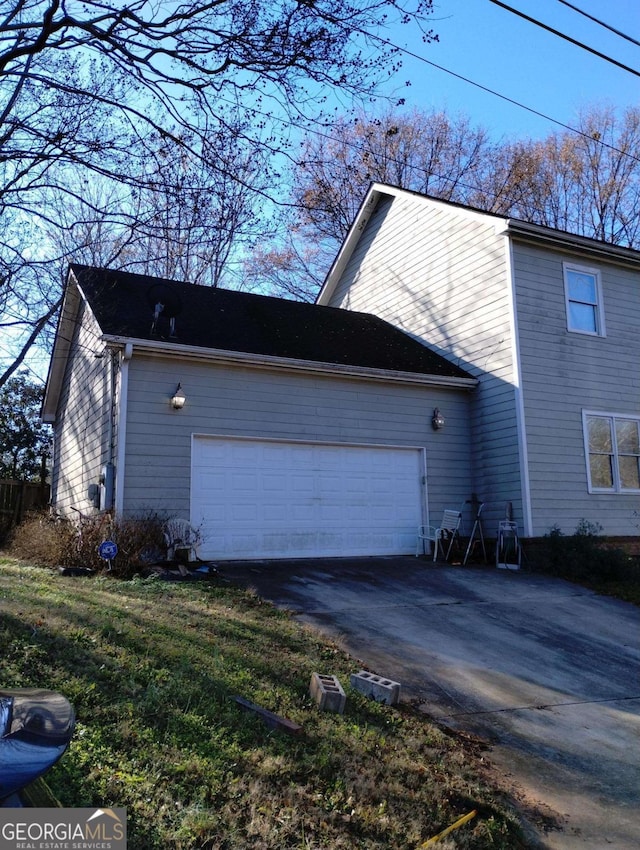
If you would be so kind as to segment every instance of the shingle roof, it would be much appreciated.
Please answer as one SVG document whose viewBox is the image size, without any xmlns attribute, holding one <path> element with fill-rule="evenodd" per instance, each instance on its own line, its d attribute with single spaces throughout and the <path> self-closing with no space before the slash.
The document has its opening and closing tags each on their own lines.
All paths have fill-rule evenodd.
<svg viewBox="0 0 640 850">
<path fill-rule="evenodd" d="M 72 264 L 71 270 L 105 335 L 146 340 L 161 340 L 166 343 L 308 361 L 457 378 L 471 378 L 468 373 L 408 335 L 374 315 L 273 297 L 160 279 L 144 275 Z M 155 322 L 154 310 L 157 303 L 166 305 Z M 175 317 L 175 329 L 172 336 L 169 318 Z"/>
</svg>

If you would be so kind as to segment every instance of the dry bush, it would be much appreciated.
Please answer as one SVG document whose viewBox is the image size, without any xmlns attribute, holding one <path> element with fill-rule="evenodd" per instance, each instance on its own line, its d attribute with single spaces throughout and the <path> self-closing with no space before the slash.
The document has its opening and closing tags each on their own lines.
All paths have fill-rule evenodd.
<svg viewBox="0 0 640 850">
<path fill-rule="evenodd" d="M 163 534 L 163 527 L 165 518 L 153 513 L 141 516 L 117 519 L 113 525 L 113 532 L 112 539 L 118 544 L 118 554 L 113 563 L 113 573 L 119 577 L 129 578 L 138 573 L 144 567 L 150 563 L 164 558 L 166 554 L 166 546 Z"/>
<path fill-rule="evenodd" d="M 67 563 L 68 553 L 74 549 L 77 531 L 74 525 L 71 521 L 52 516 L 49 511 L 29 513 L 20 524 L 14 528 L 9 541 L 9 552 L 19 558 L 44 566 L 54 566 Z"/>
<path fill-rule="evenodd" d="M 57 517 L 45 512 L 30 515 L 15 529 L 10 545 L 10 551 L 14 556 L 45 566 L 81 567 L 103 572 L 108 571 L 119 578 L 129 578 L 138 573 L 146 564 L 164 557 L 166 549 L 162 531 L 164 518 L 152 513 L 146 515 L 116 519 L 111 514 L 102 514 L 91 517 L 81 517 L 76 520 Z M 115 542 L 118 547 L 118 553 L 111 563 L 107 562 L 98 555 L 98 548 L 106 539 Z"/>
</svg>

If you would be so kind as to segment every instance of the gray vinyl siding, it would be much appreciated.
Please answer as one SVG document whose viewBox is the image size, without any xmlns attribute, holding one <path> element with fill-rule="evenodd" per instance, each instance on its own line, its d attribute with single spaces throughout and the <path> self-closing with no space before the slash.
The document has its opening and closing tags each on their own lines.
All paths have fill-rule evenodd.
<svg viewBox="0 0 640 850">
<path fill-rule="evenodd" d="M 52 503 L 61 514 L 74 515 L 73 507 L 88 515 L 95 511 L 92 495 L 93 488 L 97 486 L 101 468 L 107 459 L 108 446 L 107 425 L 109 414 L 109 380 L 110 358 L 105 354 L 99 357 L 103 349 L 96 323 L 85 304 L 81 301 L 65 373 L 54 429 L 54 460 L 52 472 Z"/>
<path fill-rule="evenodd" d="M 138 354 L 135 350 L 129 368 L 124 503 L 125 513 L 155 512 L 189 517 L 191 440 L 193 434 L 257 437 L 304 441 L 426 447 L 430 516 L 439 518 L 445 507 L 457 506 L 468 497 L 468 470 L 470 459 L 469 391 L 436 389 L 336 377 L 312 376 L 275 370 L 220 365 Z M 182 383 L 187 399 L 183 411 L 172 410 L 168 400 L 178 382 Z M 445 409 L 450 422 L 443 431 L 434 432 L 430 424 L 434 407 Z"/>
<path fill-rule="evenodd" d="M 502 221 L 422 198 L 402 195 L 395 197 L 384 196 L 372 215 L 331 298 L 331 306 L 372 312 L 410 333 L 478 378 L 480 383 L 471 408 L 474 432 L 483 436 L 472 444 L 473 470 L 466 488 L 487 502 L 486 515 L 489 523 L 504 516 L 506 503 L 512 502 L 517 522 L 522 523 L 522 491 L 516 399 L 517 372 L 514 357 L 513 310 L 506 238 L 495 229 Z M 447 417 L 448 428 L 453 418 Z M 440 480 L 431 486 L 440 487 Z"/>
<path fill-rule="evenodd" d="M 536 534 L 545 534 L 555 523 L 566 533 L 572 533 L 581 519 L 600 524 L 607 535 L 638 535 L 640 494 L 589 494 L 583 436 L 582 410 L 640 415 L 640 273 L 631 269 L 515 242 L 513 249 L 519 319 L 520 344 L 532 503 Z M 567 332 L 562 262 L 600 269 L 606 327 L 605 338 Z"/>
</svg>

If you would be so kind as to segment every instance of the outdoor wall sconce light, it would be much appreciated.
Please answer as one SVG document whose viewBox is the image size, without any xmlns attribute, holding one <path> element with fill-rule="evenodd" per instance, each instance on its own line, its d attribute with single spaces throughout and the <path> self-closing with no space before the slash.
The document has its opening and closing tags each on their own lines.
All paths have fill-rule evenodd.
<svg viewBox="0 0 640 850">
<path fill-rule="evenodd" d="M 444 417 L 438 408 L 435 408 L 433 414 L 431 422 L 432 426 L 434 430 L 439 430 L 443 428 L 445 424 L 445 419 Z"/>
<path fill-rule="evenodd" d="M 181 410 L 184 406 L 186 399 L 186 397 L 183 391 L 180 383 L 178 383 L 176 390 L 171 399 L 171 405 L 175 410 Z"/>
</svg>

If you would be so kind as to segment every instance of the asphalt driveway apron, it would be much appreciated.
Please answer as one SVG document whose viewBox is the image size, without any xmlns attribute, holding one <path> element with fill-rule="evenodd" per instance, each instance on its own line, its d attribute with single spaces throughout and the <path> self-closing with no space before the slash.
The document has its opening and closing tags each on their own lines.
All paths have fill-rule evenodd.
<svg viewBox="0 0 640 850">
<path fill-rule="evenodd" d="M 254 588 L 260 596 L 290 610 L 299 618 L 335 639 L 366 668 L 402 683 L 402 698 L 411 699 L 439 723 L 474 734 L 489 743 L 489 757 L 536 826 L 545 846 L 557 850 L 578 848 L 636 850 L 640 845 L 640 610 L 554 578 L 488 568 L 439 566 L 421 558 L 400 557 L 226 564 L 220 570 L 229 580 Z"/>
</svg>

